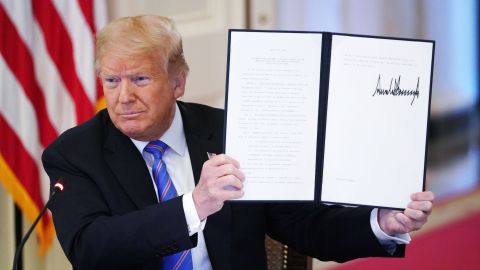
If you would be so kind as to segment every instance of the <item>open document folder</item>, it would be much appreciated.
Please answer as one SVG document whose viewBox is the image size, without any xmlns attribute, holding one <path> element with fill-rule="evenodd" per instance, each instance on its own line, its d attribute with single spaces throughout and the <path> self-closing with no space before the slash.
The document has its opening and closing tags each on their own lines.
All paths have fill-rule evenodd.
<svg viewBox="0 0 480 270">
<path fill-rule="evenodd" d="M 246 176 L 245 195 L 241 200 L 268 201 L 307 201 L 320 200 L 324 202 L 358 205 L 367 205 L 403 209 L 410 200 L 410 194 L 424 189 L 427 132 L 430 102 L 434 46 L 434 41 L 403 39 L 316 32 L 298 32 L 230 30 L 229 39 L 226 105 L 225 153 L 238 160 Z"/>
</svg>

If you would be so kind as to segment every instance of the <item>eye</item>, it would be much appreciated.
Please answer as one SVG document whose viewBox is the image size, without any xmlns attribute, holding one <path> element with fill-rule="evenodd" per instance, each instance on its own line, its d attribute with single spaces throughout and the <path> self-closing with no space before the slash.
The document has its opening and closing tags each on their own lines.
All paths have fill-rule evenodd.
<svg viewBox="0 0 480 270">
<path fill-rule="evenodd" d="M 144 86 L 150 83 L 151 79 L 149 77 L 140 75 L 135 75 L 137 76 L 133 76 L 131 80 L 138 86 Z"/>
<path fill-rule="evenodd" d="M 110 88 L 114 88 L 118 86 L 121 80 L 121 78 L 116 76 L 107 76 L 102 78 L 103 84 L 105 87 Z"/>
</svg>

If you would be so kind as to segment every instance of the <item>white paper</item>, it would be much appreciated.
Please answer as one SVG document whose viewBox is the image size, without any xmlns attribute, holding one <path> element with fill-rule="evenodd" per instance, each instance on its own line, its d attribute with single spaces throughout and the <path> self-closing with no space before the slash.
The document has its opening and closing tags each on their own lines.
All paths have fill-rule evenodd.
<svg viewBox="0 0 480 270">
<path fill-rule="evenodd" d="M 332 43 L 324 163 L 321 200 L 340 203 L 380 206 L 396 208 L 405 208 L 410 200 L 410 193 L 422 191 L 423 185 L 429 96 L 433 43 L 423 42 L 333 35 Z M 405 96 L 393 95 L 395 88 L 408 91 Z"/>
<path fill-rule="evenodd" d="M 231 40 L 227 105 L 226 154 L 238 160 L 246 177 L 244 188 L 246 195 L 240 200 L 314 200 L 318 116 L 322 35 L 318 33 L 252 32 L 231 31 Z"/>
</svg>

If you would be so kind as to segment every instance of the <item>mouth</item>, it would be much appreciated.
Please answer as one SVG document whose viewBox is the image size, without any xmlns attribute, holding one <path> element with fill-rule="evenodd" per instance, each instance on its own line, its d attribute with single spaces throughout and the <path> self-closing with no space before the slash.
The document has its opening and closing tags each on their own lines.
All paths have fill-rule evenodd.
<svg viewBox="0 0 480 270">
<path fill-rule="evenodd" d="M 119 116 L 126 119 L 132 119 L 136 118 L 141 115 L 144 111 L 130 111 L 126 112 L 118 113 Z"/>
</svg>

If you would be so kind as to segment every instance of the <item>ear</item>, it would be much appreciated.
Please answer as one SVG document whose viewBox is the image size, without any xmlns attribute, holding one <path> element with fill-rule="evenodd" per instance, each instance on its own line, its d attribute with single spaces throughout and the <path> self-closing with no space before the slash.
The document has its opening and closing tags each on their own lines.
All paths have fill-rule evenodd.
<svg viewBox="0 0 480 270">
<path fill-rule="evenodd" d="M 174 95 L 175 99 L 177 99 L 184 95 L 185 90 L 186 80 L 187 75 L 185 71 L 182 70 L 178 72 L 177 73 L 172 79 Z"/>
</svg>

